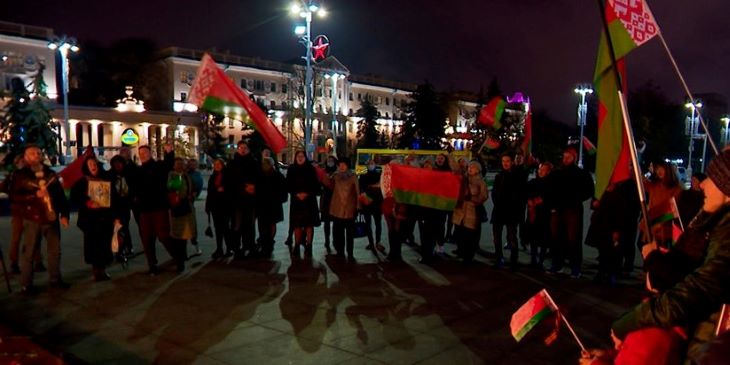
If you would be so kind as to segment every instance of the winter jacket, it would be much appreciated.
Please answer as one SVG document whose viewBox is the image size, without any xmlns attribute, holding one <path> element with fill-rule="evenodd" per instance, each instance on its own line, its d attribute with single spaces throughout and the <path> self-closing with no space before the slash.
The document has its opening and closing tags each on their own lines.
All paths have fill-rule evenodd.
<svg viewBox="0 0 730 365">
<path fill-rule="evenodd" d="M 473 176 L 464 175 L 461 192 L 457 205 L 452 214 L 452 222 L 457 225 L 463 226 L 470 229 L 475 229 L 479 227 L 482 222 L 477 210 L 481 205 L 480 209 L 484 209 L 483 204 L 487 201 L 489 194 L 486 184 L 480 174 Z"/>
<path fill-rule="evenodd" d="M 342 219 L 353 219 L 356 215 L 358 207 L 359 188 L 356 176 L 350 171 L 338 172 L 332 175 L 326 184 L 332 188 L 333 192 L 329 213 L 331 217 Z"/>
<path fill-rule="evenodd" d="M 362 207 L 362 209 L 371 213 L 379 213 L 381 209 L 381 205 L 383 201 L 382 192 L 380 186 L 381 173 L 376 171 L 368 171 L 359 177 L 359 189 L 361 193 L 365 193 L 372 201 L 371 203 Z"/>
<path fill-rule="evenodd" d="M 237 153 L 227 167 L 224 176 L 227 180 L 226 185 L 229 194 L 236 204 L 253 204 L 255 200 L 255 190 L 253 194 L 246 192 L 246 186 L 251 184 L 255 187 L 258 185 L 261 174 L 261 164 L 250 153 L 244 156 Z"/>
<path fill-rule="evenodd" d="M 231 203 L 225 184 L 225 172 L 214 172 L 209 178 L 207 188 L 207 194 L 205 204 L 205 211 L 208 213 L 215 212 L 230 212 L 232 201 Z"/>
<path fill-rule="evenodd" d="M 688 360 L 696 362 L 701 354 L 703 346 L 714 338 L 715 328 L 722 304 L 730 302 L 730 237 L 730 205 L 726 204 L 721 209 L 714 213 L 709 221 L 713 226 L 709 231 L 709 244 L 706 256 L 701 266 L 691 273 L 682 281 L 656 298 L 650 300 L 639 305 L 624 315 L 613 324 L 613 330 L 618 339 L 623 339 L 630 332 L 645 327 L 656 326 L 667 328 L 678 325 L 694 328 L 688 348 Z"/>
<path fill-rule="evenodd" d="M 494 224 L 517 224 L 525 219 L 526 195 L 526 188 L 527 176 L 523 169 L 513 168 L 509 170 L 504 170 L 497 174 L 495 178 L 491 196 L 494 206 L 492 212 L 491 222 Z"/>
<path fill-rule="evenodd" d="M 56 220 L 59 216 L 69 218 L 69 205 L 62 187 L 59 181 L 56 173 L 47 166 L 43 165 L 38 177 L 30 167 L 25 167 L 15 172 L 16 174 L 13 179 L 9 194 L 12 198 L 14 204 L 18 204 L 22 207 L 20 214 L 23 218 L 43 224 L 47 224 Z M 52 208 L 57 215 L 53 217 L 49 217 L 47 213 L 47 209 L 43 199 L 36 196 L 39 186 L 40 179 L 44 181 L 47 186 Z"/>
<path fill-rule="evenodd" d="M 564 166 L 556 170 L 551 173 L 551 184 L 547 197 L 548 206 L 552 209 L 557 210 L 582 208 L 583 202 L 591 198 L 594 194 L 594 184 L 592 176 L 584 170 L 573 164 L 574 165 Z"/>
<path fill-rule="evenodd" d="M 119 195 L 115 192 L 111 182 L 106 173 L 99 171 L 99 176 L 95 177 L 89 176 L 85 176 L 77 181 L 72 187 L 70 194 L 70 199 L 78 209 L 77 225 L 81 230 L 85 230 L 91 228 L 99 222 L 109 222 L 120 218 L 120 212 L 118 204 Z M 109 193 L 110 203 L 110 207 L 104 207 L 90 208 L 87 204 L 91 198 L 88 193 L 90 181 L 95 181 L 108 182 L 110 189 Z"/>
<path fill-rule="evenodd" d="M 132 188 L 134 206 L 141 212 L 151 212 L 164 210 L 168 210 L 167 185 L 168 172 L 172 170 L 174 159 L 174 152 L 165 155 L 163 162 L 151 159 L 141 165 L 136 169 L 134 181 Z"/>
</svg>

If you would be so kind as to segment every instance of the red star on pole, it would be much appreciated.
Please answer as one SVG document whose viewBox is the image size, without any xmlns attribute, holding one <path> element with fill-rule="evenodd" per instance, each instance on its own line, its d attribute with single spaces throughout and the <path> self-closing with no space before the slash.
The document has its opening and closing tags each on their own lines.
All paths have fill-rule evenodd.
<svg viewBox="0 0 730 365">
<path fill-rule="evenodd" d="M 313 45 L 312 48 L 314 52 L 313 59 L 316 61 L 322 60 L 322 59 L 326 58 L 327 50 L 328 52 L 329 43 L 324 43 L 326 42 L 324 38 L 322 37 L 318 37 L 317 41 L 316 39 L 316 44 Z"/>
</svg>

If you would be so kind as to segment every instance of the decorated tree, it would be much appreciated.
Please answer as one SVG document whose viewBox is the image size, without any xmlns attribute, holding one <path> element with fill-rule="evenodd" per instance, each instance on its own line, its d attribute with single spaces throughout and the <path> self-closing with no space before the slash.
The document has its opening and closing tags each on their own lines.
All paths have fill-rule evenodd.
<svg viewBox="0 0 730 365">
<path fill-rule="evenodd" d="M 50 114 L 51 108 L 49 104 L 46 90 L 47 86 L 43 78 L 44 65 L 41 64 L 37 72 L 33 77 L 32 86 L 32 93 L 28 91 L 22 80 L 18 77 L 11 80 L 11 93 L 9 101 L 5 105 L 0 122 L 0 136 L 7 147 L 8 153 L 5 161 L 6 165 L 29 144 L 37 145 L 50 157 L 56 156 L 58 136 L 56 130 L 58 126 L 52 119 Z"/>
<path fill-rule="evenodd" d="M 358 147 L 363 148 L 376 148 L 380 147 L 378 140 L 378 132 L 376 128 L 376 122 L 378 115 L 377 109 L 372 102 L 370 94 L 366 94 L 360 108 L 357 112 L 357 116 L 363 118 L 363 119 L 358 122 L 358 131 L 357 133 Z"/>
<path fill-rule="evenodd" d="M 201 151 L 212 158 L 218 158 L 226 156 L 226 140 L 223 136 L 223 131 L 225 127 L 222 125 L 224 117 L 212 114 L 206 114 L 201 119 L 201 134 L 203 137 L 201 141 Z"/>
<path fill-rule="evenodd" d="M 444 129 L 446 114 L 440 105 L 438 96 L 430 83 L 426 83 L 419 85 L 411 96 L 412 101 L 405 107 L 406 118 L 402 129 L 399 135 L 399 147 L 410 149 L 442 149 L 442 139 L 445 133 Z"/>
</svg>

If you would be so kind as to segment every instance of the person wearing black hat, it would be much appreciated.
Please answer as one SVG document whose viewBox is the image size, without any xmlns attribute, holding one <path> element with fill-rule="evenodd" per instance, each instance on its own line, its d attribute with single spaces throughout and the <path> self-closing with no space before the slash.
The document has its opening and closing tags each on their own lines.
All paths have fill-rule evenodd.
<svg viewBox="0 0 730 365">
<path fill-rule="evenodd" d="M 594 192 L 594 183 L 590 174 L 576 165 L 577 153 L 575 147 L 568 147 L 563 151 L 562 166 L 554 172 L 547 196 L 547 203 L 551 210 L 551 232 L 553 245 L 552 250 L 553 257 L 550 273 L 556 273 L 562 270 L 567 255 L 571 269 L 571 277 L 576 278 L 581 277 L 582 255 L 581 241 L 583 229 L 583 202 L 591 198 Z"/>
<path fill-rule="evenodd" d="M 629 332 L 646 327 L 657 326 L 666 328 L 677 325 L 685 325 L 695 330 L 690 336 L 687 352 L 688 360 L 696 363 L 702 357 L 706 345 L 716 337 L 716 328 L 722 306 L 730 300 L 730 251 L 730 149 L 712 159 L 706 171 L 708 177 L 701 185 L 705 197 L 702 209 L 706 214 L 705 223 L 709 240 L 705 258 L 702 264 L 678 283 L 659 296 L 637 306 L 624 315 L 612 325 L 612 329 L 615 340 L 619 344 Z"/>
</svg>

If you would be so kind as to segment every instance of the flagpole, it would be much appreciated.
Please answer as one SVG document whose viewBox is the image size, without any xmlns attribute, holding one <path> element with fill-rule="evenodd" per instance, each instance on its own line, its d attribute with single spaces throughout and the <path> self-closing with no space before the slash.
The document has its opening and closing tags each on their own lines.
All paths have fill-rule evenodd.
<svg viewBox="0 0 730 365">
<path fill-rule="evenodd" d="M 543 291 L 553 306 L 557 309 L 558 313 L 558 314 L 566 325 L 583 352 L 587 351 L 585 347 L 579 338 L 571 325 L 565 316 L 561 314 L 559 308 L 548 292 L 547 290 L 543 289 Z"/>
<path fill-rule="evenodd" d="M 648 220 L 648 212 L 646 202 L 646 195 L 638 161 L 635 140 L 627 109 L 626 102 L 623 92 L 623 83 L 620 76 L 615 53 L 606 16 L 604 0 L 598 0 L 599 9 L 608 46 L 614 75 L 616 79 L 619 99 L 621 107 L 622 117 L 631 156 L 632 164 L 632 169 L 640 202 L 641 210 L 643 217 L 642 221 L 644 226 L 648 242 L 654 241 L 653 240 Z"/>
<path fill-rule="evenodd" d="M 689 88 L 679 68 L 677 63 L 662 34 L 661 30 L 658 31 L 658 36 L 666 52 L 677 75 L 683 87 L 686 94 L 690 100 L 694 106 L 696 100 Z M 716 156 L 720 153 L 715 143 L 711 137 L 707 124 L 701 114 L 702 113 L 697 113 L 699 117 L 700 122 L 705 130 L 706 138 L 709 139 L 710 144 Z"/>
</svg>

